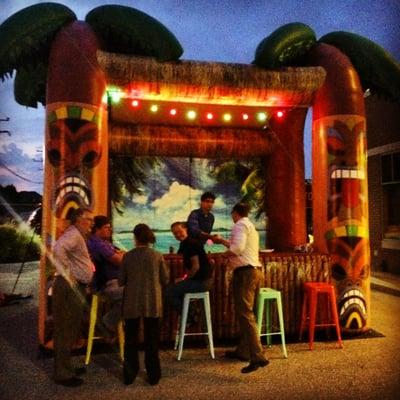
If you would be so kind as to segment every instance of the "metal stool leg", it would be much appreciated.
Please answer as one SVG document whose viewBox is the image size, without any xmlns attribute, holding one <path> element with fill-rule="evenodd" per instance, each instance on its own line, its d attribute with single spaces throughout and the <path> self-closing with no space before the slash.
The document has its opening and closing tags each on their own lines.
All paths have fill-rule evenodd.
<svg viewBox="0 0 400 400">
<path fill-rule="evenodd" d="M 213 336 L 212 327 L 211 314 L 209 297 L 209 293 L 207 291 L 206 297 L 203 299 L 206 318 L 207 329 L 207 333 L 209 345 L 209 347 L 212 359 L 216 358 L 215 357 L 214 351 Z"/>
<path fill-rule="evenodd" d="M 282 307 L 281 295 L 282 294 L 278 293 L 276 298 L 278 311 L 279 323 L 280 329 L 281 341 L 283 353 L 285 358 L 288 358 L 287 353 L 286 345 L 285 342 L 285 338 L 284 323 Z"/>
<path fill-rule="evenodd" d="M 313 348 L 314 338 L 316 319 L 317 305 L 318 299 L 318 295 L 317 291 L 312 291 L 312 293 L 310 293 L 309 300 L 310 305 L 309 308 L 309 349 L 312 350 Z"/>
<path fill-rule="evenodd" d="M 180 334 L 181 317 L 179 316 L 178 315 L 177 328 L 175 338 L 174 350 L 176 350 L 178 349 Z"/>
<path fill-rule="evenodd" d="M 332 309 L 332 317 L 334 321 L 339 347 L 342 348 L 343 346 L 341 336 L 339 320 L 337 311 L 336 300 L 335 295 L 333 287 L 331 291 L 329 294 L 329 299 Z"/>
<path fill-rule="evenodd" d="M 272 329 L 272 324 L 271 305 L 271 301 L 274 299 L 268 298 L 264 300 L 266 300 L 265 310 L 266 308 L 265 316 L 266 314 L 266 332 L 267 344 L 270 348 L 271 347 L 272 341 L 271 337 Z"/>
<path fill-rule="evenodd" d="M 182 312 L 181 321 L 179 329 L 179 343 L 178 348 L 179 346 L 178 353 L 178 360 L 181 360 L 181 358 L 183 350 L 184 338 L 186 330 L 186 326 L 188 313 L 190 298 L 186 295 L 185 294 L 183 308 Z"/>
<path fill-rule="evenodd" d="M 301 341 L 304 330 L 308 316 L 307 314 L 308 310 L 308 303 L 309 299 L 308 296 L 308 292 L 306 288 L 304 291 L 303 298 L 302 311 L 301 316 L 301 320 L 299 336 L 299 340 Z"/>
<path fill-rule="evenodd" d="M 258 298 L 257 311 L 257 323 L 258 335 L 260 336 L 261 334 L 263 321 L 264 309 L 264 298 L 260 294 Z"/>
<path fill-rule="evenodd" d="M 89 331 L 87 343 L 87 348 L 86 352 L 85 365 L 88 365 L 90 360 L 93 344 L 95 328 L 97 319 L 98 303 L 98 295 L 93 294 L 92 297 L 91 307 L 90 314 L 90 318 Z"/>
<path fill-rule="evenodd" d="M 124 324 L 123 320 L 120 320 L 117 327 L 118 331 L 119 344 L 120 354 L 121 361 L 124 361 L 124 355 L 125 337 Z"/>
</svg>

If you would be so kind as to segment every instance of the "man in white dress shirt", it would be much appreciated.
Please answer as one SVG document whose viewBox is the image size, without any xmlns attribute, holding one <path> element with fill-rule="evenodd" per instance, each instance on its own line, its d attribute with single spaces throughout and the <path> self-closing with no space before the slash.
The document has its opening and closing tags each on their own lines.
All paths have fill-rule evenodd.
<svg viewBox="0 0 400 400">
<path fill-rule="evenodd" d="M 249 365 L 241 369 L 241 373 L 249 373 L 257 370 L 258 368 L 267 366 L 269 362 L 264 354 L 261 342 L 258 333 L 256 320 L 254 312 L 258 294 L 262 279 L 261 265 L 259 261 L 259 236 L 253 224 L 248 218 L 249 206 L 244 203 L 238 203 L 233 208 L 231 214 L 234 224 L 229 241 L 219 237 L 214 241 L 224 244 L 228 249 L 224 256 L 229 257 L 229 264 L 233 271 L 233 291 L 236 317 L 239 323 L 239 333 L 240 339 L 236 350 L 225 352 L 226 357 L 249 361 Z"/>
<path fill-rule="evenodd" d="M 71 225 L 67 228 L 57 241 L 53 251 L 56 270 L 53 292 L 54 342 L 54 379 L 56 383 L 64 386 L 73 387 L 81 385 L 84 381 L 77 376 L 85 372 L 83 367 L 78 368 L 73 366 L 71 354 L 73 345 L 78 338 L 86 304 L 85 298 L 87 289 L 92 280 L 94 267 L 87 249 L 86 240 L 93 224 L 93 216 L 91 210 L 80 208 L 73 211 L 70 216 Z"/>
</svg>

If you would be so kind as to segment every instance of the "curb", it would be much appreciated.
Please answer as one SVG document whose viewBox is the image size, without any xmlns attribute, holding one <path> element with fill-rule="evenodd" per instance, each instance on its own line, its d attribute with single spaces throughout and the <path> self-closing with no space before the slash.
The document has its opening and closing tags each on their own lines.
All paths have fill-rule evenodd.
<svg viewBox="0 0 400 400">
<path fill-rule="evenodd" d="M 371 282 L 371 289 L 377 291 L 389 294 L 395 296 L 400 297 L 400 288 L 398 288 L 392 287 L 377 283 Z"/>
</svg>

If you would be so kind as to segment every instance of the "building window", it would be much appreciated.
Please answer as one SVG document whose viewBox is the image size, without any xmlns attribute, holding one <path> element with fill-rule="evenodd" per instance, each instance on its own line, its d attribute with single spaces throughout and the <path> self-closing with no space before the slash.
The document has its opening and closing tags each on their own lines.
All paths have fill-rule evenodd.
<svg viewBox="0 0 400 400">
<path fill-rule="evenodd" d="M 381 157 L 381 172 L 382 170 L 381 180 L 383 185 L 386 184 L 400 183 L 400 152 L 394 153 L 383 155 Z"/>
<path fill-rule="evenodd" d="M 400 248 L 400 153 L 393 153 L 381 156 L 381 177 L 383 189 L 384 201 L 384 230 L 382 246 L 385 248 Z"/>
</svg>

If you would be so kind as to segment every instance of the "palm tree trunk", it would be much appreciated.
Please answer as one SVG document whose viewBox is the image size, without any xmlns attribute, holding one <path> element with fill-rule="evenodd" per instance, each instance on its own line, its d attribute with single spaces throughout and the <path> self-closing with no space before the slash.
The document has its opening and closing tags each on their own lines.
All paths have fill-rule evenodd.
<svg viewBox="0 0 400 400">
<path fill-rule="evenodd" d="M 307 108 L 298 108 L 286 112 L 282 120 L 272 119 L 270 125 L 273 135 L 274 149 L 267 161 L 266 194 L 266 213 L 268 217 L 267 226 L 267 236 L 268 246 L 279 251 L 293 251 L 294 246 L 306 243 L 305 192 L 304 153 L 303 136 L 305 116 L 307 112 Z"/>
<path fill-rule="evenodd" d="M 45 176 L 43 202 L 43 241 L 46 245 L 47 251 L 51 251 L 53 244 L 66 227 L 69 212 L 74 208 L 82 207 L 91 209 L 94 214 L 107 214 L 107 179 L 108 151 L 107 110 L 102 100 L 106 87 L 105 77 L 97 62 L 96 53 L 98 48 L 97 39 L 87 23 L 75 21 L 61 30 L 53 43 L 49 61 L 46 115 L 46 135 Z M 44 344 L 46 334 L 44 326 L 47 314 L 47 290 L 48 280 L 54 270 L 48 257 L 44 253 L 41 263 L 39 318 L 39 343 Z"/>
<path fill-rule="evenodd" d="M 370 315 L 370 282 L 369 278 L 370 266 L 370 253 L 368 235 L 368 199 L 366 137 L 366 126 L 363 93 L 357 73 L 348 58 L 335 47 L 322 43 L 311 50 L 309 59 L 312 65 L 318 65 L 324 67 L 327 73 L 326 81 L 316 94 L 313 106 L 313 224 L 316 250 L 330 253 L 332 260 L 331 272 L 333 281 L 336 285 L 341 326 L 343 330 L 353 334 L 365 331 L 368 327 Z"/>
</svg>

